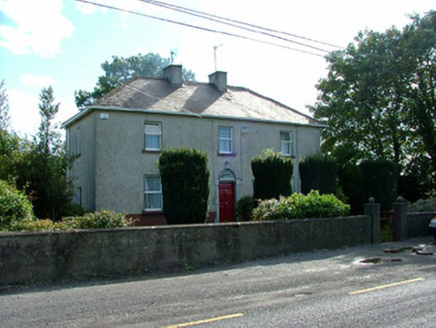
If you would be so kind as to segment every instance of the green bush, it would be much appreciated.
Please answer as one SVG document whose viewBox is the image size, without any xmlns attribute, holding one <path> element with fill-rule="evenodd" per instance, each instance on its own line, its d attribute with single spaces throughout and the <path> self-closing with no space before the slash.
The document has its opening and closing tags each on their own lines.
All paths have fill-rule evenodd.
<svg viewBox="0 0 436 328">
<path fill-rule="evenodd" d="M 251 163 L 252 171 L 254 179 L 253 184 L 254 195 L 253 196 L 256 201 L 261 200 L 275 198 L 282 196 L 289 196 L 292 192 L 291 182 L 293 171 L 293 164 L 292 159 L 284 157 L 281 155 L 270 150 L 265 150 L 260 156 L 252 158 Z"/>
<path fill-rule="evenodd" d="M 235 210 L 237 218 L 241 221 L 248 221 L 252 220 L 252 213 L 254 206 L 254 200 L 252 196 L 246 196 L 242 197 L 237 201 Z"/>
<path fill-rule="evenodd" d="M 432 198 L 430 199 L 425 199 L 427 200 L 420 199 L 417 201 L 409 205 L 408 210 L 408 212 L 412 213 L 417 212 L 435 212 L 436 210 L 436 198 Z"/>
<path fill-rule="evenodd" d="M 162 184 L 163 210 L 168 224 L 186 224 L 203 223 L 207 220 L 209 200 L 209 179 L 208 158 L 206 153 L 193 149 L 181 148 L 165 149 L 160 156 L 158 166 L 160 173 Z"/>
<path fill-rule="evenodd" d="M 62 219 L 60 223 L 62 224 L 61 227 L 65 229 L 101 229 L 118 228 L 127 227 L 131 226 L 131 220 L 127 219 L 125 214 L 113 212 L 114 211 L 102 210 L 104 211 L 88 213 L 81 217 L 67 217 Z"/>
<path fill-rule="evenodd" d="M 374 197 L 375 201 L 381 204 L 382 210 L 388 210 L 397 197 L 398 168 L 398 167 L 395 163 L 382 159 L 378 160 L 365 161 L 360 164 L 362 170 L 364 202 L 367 202 L 370 197 Z"/>
<path fill-rule="evenodd" d="M 307 195 L 296 193 L 293 194 L 289 197 L 280 197 L 280 200 L 275 199 L 265 200 L 259 203 L 257 208 L 253 212 L 253 219 L 258 221 L 269 220 L 285 220 L 311 218 L 330 218 L 346 216 L 349 214 L 350 206 L 342 202 L 333 195 L 329 194 L 324 195 L 320 195 L 318 191 L 312 191 Z"/>
<path fill-rule="evenodd" d="M 24 193 L 17 191 L 15 187 L 10 186 L 7 182 L 0 180 L 0 231 L 11 231 L 20 230 L 20 226 L 25 223 L 34 220 L 34 216 L 32 206 Z"/>
<path fill-rule="evenodd" d="M 24 231 L 51 231 L 68 230 L 68 228 L 61 222 L 53 222 L 52 220 L 48 219 L 35 219 L 37 220 L 24 222 L 20 225 L 19 230 Z"/>
<path fill-rule="evenodd" d="M 320 194 L 336 194 L 337 168 L 336 160 L 327 155 L 317 154 L 304 158 L 299 164 L 299 170 L 301 182 L 301 192 L 304 194 L 308 194 L 312 190 L 318 190 Z"/>
</svg>

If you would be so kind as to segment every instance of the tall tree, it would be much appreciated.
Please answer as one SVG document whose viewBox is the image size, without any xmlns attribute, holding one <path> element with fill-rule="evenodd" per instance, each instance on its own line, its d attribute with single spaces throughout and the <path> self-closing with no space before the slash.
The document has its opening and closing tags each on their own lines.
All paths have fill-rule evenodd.
<svg viewBox="0 0 436 328">
<path fill-rule="evenodd" d="M 26 140 L 20 139 L 13 131 L 9 131 L 10 126 L 9 107 L 8 96 L 3 79 L 0 85 L 0 180 L 4 180 L 11 184 L 14 184 L 18 174 L 18 168 L 22 158 L 22 154 L 29 144 Z"/>
<path fill-rule="evenodd" d="M 6 131 L 9 127 L 10 123 L 9 110 L 9 105 L 7 92 L 6 92 L 4 80 L 2 80 L 0 84 L 0 130 L 2 130 Z"/>
<path fill-rule="evenodd" d="M 117 56 L 112 56 L 112 62 L 105 61 L 101 66 L 105 73 L 105 74 L 99 77 L 96 85 L 93 91 L 89 91 L 79 90 L 75 92 L 75 99 L 77 107 L 82 110 L 94 103 L 97 100 L 115 88 L 121 85 L 130 79 L 137 76 L 148 77 L 162 77 L 163 69 L 171 63 L 171 59 L 167 58 L 162 58 L 159 54 L 149 53 L 145 55 L 140 54 L 126 58 Z M 190 70 L 183 69 L 183 79 L 189 81 L 195 81 L 195 74 Z"/>
<path fill-rule="evenodd" d="M 334 52 L 328 56 L 329 70 L 328 76 L 320 81 L 317 87 L 320 92 L 317 103 L 311 109 L 316 117 L 330 126 L 323 132 L 323 150 L 329 152 L 338 159 L 339 166 L 346 164 L 343 159 L 350 163 L 355 163 L 365 159 L 385 158 L 399 164 L 403 174 L 407 175 L 413 159 L 420 156 L 429 157 L 433 163 L 433 172 L 436 171 L 436 133 L 434 123 L 436 117 L 435 102 L 435 80 L 436 14 L 433 10 L 422 18 L 418 16 L 413 17 L 412 22 L 402 30 L 392 28 L 383 33 L 368 31 L 360 32 L 354 42 L 348 46 L 346 50 Z"/>
<path fill-rule="evenodd" d="M 61 138 L 53 121 L 59 109 L 59 103 L 55 104 L 55 100 L 52 87 L 49 87 L 42 90 L 40 94 L 40 100 L 39 111 L 41 118 L 41 123 L 37 134 L 30 150 L 25 153 L 23 161 L 20 167 L 20 172 L 17 184 L 19 188 L 25 189 L 27 194 L 31 197 L 35 215 L 41 219 L 48 218 L 54 220 L 60 219 L 62 215 L 66 214 L 69 204 L 69 199 L 67 177 L 66 171 L 68 165 L 68 161 Z"/>
<path fill-rule="evenodd" d="M 53 125 L 53 120 L 57 112 L 58 114 L 60 103 L 54 104 L 55 99 L 53 94 L 53 90 L 51 86 L 47 88 L 43 89 L 40 95 L 40 99 L 39 112 L 41 117 L 41 121 L 37 136 L 38 140 L 38 145 L 39 149 L 42 153 L 49 154 L 55 153 L 59 151 L 60 143 L 60 138 L 59 134 L 56 130 L 57 126 Z"/>
</svg>

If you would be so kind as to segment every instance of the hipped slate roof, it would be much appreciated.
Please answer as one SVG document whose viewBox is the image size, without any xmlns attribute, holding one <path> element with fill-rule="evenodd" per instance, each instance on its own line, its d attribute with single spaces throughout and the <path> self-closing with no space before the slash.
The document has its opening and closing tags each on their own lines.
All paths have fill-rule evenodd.
<svg viewBox="0 0 436 328">
<path fill-rule="evenodd" d="M 191 115 L 203 117 L 220 117 L 247 120 L 280 122 L 323 127 L 320 122 L 278 102 L 263 96 L 245 88 L 228 86 L 226 92 L 221 92 L 213 84 L 184 82 L 180 87 L 172 86 L 166 79 L 137 77 L 118 88 L 113 90 L 87 109 L 63 124 L 68 126 L 94 108 L 128 110 L 135 111 L 160 112 Z"/>
</svg>

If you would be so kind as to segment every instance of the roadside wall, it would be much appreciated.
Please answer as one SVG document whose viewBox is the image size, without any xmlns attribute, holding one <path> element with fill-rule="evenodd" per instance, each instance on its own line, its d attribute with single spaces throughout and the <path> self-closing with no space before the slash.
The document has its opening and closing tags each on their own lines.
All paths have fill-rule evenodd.
<svg viewBox="0 0 436 328">
<path fill-rule="evenodd" d="M 77 277 L 100 277 L 125 274 L 131 272 L 144 272 L 152 270 L 167 270 L 172 268 L 223 263 L 230 263 L 262 257 L 272 257 L 297 252 L 311 251 L 316 249 L 337 248 L 371 243 L 371 216 L 358 216 L 342 218 L 285 221 L 253 222 L 175 226 L 143 227 L 120 229 L 96 230 L 86 230 L 67 232 L 35 233 L 0 233 L 0 286 L 42 280 L 56 280 Z"/>
<path fill-rule="evenodd" d="M 429 225 L 431 220 L 436 217 L 436 212 L 422 212 L 418 213 L 407 213 L 407 238 L 413 238 L 417 237 L 430 235 Z"/>
</svg>

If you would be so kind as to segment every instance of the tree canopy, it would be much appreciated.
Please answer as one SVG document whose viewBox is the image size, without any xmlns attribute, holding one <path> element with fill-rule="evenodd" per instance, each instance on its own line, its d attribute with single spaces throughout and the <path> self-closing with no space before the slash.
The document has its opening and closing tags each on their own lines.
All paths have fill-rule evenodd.
<svg viewBox="0 0 436 328">
<path fill-rule="evenodd" d="M 404 176 L 418 175 L 423 184 L 429 176 L 434 182 L 434 173 L 436 169 L 436 132 L 435 128 L 436 110 L 436 11 L 431 11 L 423 17 L 416 15 L 411 17 L 411 23 L 401 30 L 394 27 L 382 33 L 367 30 L 359 33 L 355 39 L 345 50 L 332 52 L 327 58 L 329 65 L 328 77 L 320 80 L 317 86 L 319 91 L 318 102 L 311 108 L 314 116 L 330 126 L 323 133 L 323 151 L 331 153 L 341 163 L 356 163 L 366 159 L 387 159 L 399 165 Z M 425 172 L 418 172 L 417 167 L 422 171 L 423 166 L 429 169 Z"/>
<path fill-rule="evenodd" d="M 112 62 L 105 61 L 101 66 L 105 73 L 105 74 L 99 77 L 96 85 L 92 91 L 79 90 L 75 92 L 75 99 L 77 107 L 82 110 L 94 103 L 97 100 L 112 90 L 121 85 L 130 79 L 137 76 L 148 77 L 163 77 L 163 69 L 171 63 L 171 58 L 162 58 L 159 54 L 149 53 L 144 55 L 140 54 L 126 58 L 117 56 L 112 56 Z M 183 79 L 187 81 L 195 81 L 195 74 L 190 70 L 183 69 Z"/>
</svg>

